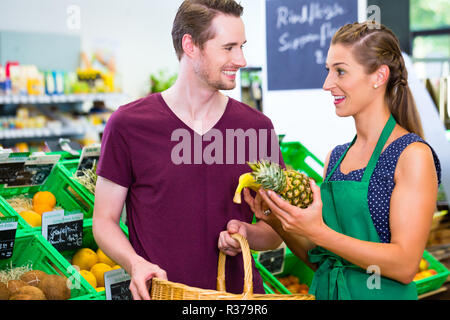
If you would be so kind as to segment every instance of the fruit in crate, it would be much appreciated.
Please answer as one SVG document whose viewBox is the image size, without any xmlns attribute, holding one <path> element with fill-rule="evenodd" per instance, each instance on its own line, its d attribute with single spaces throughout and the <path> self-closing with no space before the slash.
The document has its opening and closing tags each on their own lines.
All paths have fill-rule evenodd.
<svg viewBox="0 0 450 320">
<path fill-rule="evenodd" d="M 309 288 L 306 284 L 301 284 L 299 278 L 293 275 L 289 275 L 284 277 L 278 278 L 278 281 L 288 290 L 293 294 L 308 294 Z"/>
<path fill-rule="evenodd" d="M 88 248 L 82 248 L 78 250 L 77 250 L 72 259 L 72 264 L 77 266 L 82 270 L 89 270 L 93 267 L 92 266 L 98 263 L 98 257 L 96 253 L 92 249 Z"/>
<path fill-rule="evenodd" d="M 104 290 L 104 273 L 113 270 L 121 268 L 122 267 L 118 265 L 110 258 L 99 248 L 95 251 L 89 248 L 80 248 L 75 254 L 72 259 L 72 264 L 77 266 L 81 269 L 80 273 L 91 285 L 93 287 L 98 291 Z"/>
<path fill-rule="evenodd" d="M 71 295 L 71 291 L 67 285 L 67 278 L 62 276 L 51 274 L 53 275 L 48 275 L 44 277 L 40 283 L 39 282 L 38 288 L 42 290 L 48 300 L 65 300 L 69 299 Z"/>
<path fill-rule="evenodd" d="M 437 274 L 437 271 L 433 269 L 430 269 L 426 270 L 419 272 L 414 276 L 413 281 L 417 281 L 433 276 Z"/>
<path fill-rule="evenodd" d="M 42 216 L 37 213 L 33 211 L 29 210 L 25 211 L 22 211 L 18 214 L 32 227 L 40 227 L 42 222 Z"/>
<path fill-rule="evenodd" d="M 239 183 L 233 200 L 236 203 L 241 203 L 241 193 L 244 188 L 248 187 L 255 191 L 262 187 L 267 190 L 273 190 L 292 205 L 302 208 L 308 207 L 313 202 L 313 196 L 308 176 L 305 174 L 292 169 L 285 169 L 276 163 L 265 160 L 260 161 L 248 164 L 252 170 L 252 172 L 241 175 L 239 179 Z"/>
<path fill-rule="evenodd" d="M 98 257 L 98 261 L 102 263 L 104 263 L 110 266 L 111 267 L 113 267 L 117 264 L 112 260 L 99 248 L 98 248 L 96 252 L 96 253 Z"/>
<path fill-rule="evenodd" d="M 104 279 L 104 273 L 112 270 L 112 268 L 108 265 L 104 263 L 97 263 L 92 267 L 90 271 L 96 278 L 98 287 L 103 287 L 105 286 Z"/>
<path fill-rule="evenodd" d="M 24 195 L 20 195 L 7 199 L 6 200 L 11 207 L 32 227 L 40 227 L 42 222 L 42 215 L 43 213 L 59 209 L 56 205 L 56 199 L 54 195 L 49 191 L 39 191 L 34 194 L 32 198 L 28 197 Z"/>
<path fill-rule="evenodd" d="M 0 300 L 62 300 L 69 299 L 71 295 L 70 290 L 67 285 L 67 277 L 56 275 L 50 275 L 40 270 L 33 270 L 28 264 L 27 266 L 8 268 L 4 270 L 0 270 Z"/>
<path fill-rule="evenodd" d="M 56 199 L 54 195 L 49 191 L 39 191 L 34 194 L 32 201 L 33 206 L 41 205 L 39 206 L 45 205 L 52 208 L 56 206 Z"/>
</svg>

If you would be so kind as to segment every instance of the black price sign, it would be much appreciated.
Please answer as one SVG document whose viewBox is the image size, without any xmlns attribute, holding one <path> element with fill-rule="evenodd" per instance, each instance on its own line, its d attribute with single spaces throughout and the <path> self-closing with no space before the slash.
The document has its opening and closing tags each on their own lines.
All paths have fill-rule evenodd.
<svg viewBox="0 0 450 320">
<path fill-rule="evenodd" d="M 270 272 L 273 274 L 276 274 L 282 272 L 284 264 L 285 252 L 285 247 L 281 247 L 281 248 L 269 251 L 261 252 L 258 257 L 258 261 Z"/>
<path fill-rule="evenodd" d="M 14 246 L 17 227 L 17 223 L 18 219 L 17 217 L 4 217 L 0 219 L 0 259 L 8 259 L 12 257 Z"/>
<path fill-rule="evenodd" d="M 44 213 L 42 217 L 42 234 L 58 251 L 62 251 L 80 248 L 82 247 L 83 231 L 83 213 L 78 213 L 65 215 L 63 210 L 52 211 Z"/>
<path fill-rule="evenodd" d="M 124 269 L 116 269 L 104 273 L 104 277 L 105 281 L 105 288 L 106 300 L 133 300 L 131 292 L 129 288 L 131 278 Z"/>
</svg>

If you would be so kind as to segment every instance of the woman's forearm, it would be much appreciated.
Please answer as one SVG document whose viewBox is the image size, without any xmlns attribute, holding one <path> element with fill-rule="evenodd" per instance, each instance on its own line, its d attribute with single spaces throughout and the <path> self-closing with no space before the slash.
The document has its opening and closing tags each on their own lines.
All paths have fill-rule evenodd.
<svg viewBox="0 0 450 320">
<path fill-rule="evenodd" d="M 371 266 L 377 267 L 381 274 L 386 277 L 393 279 L 406 284 L 411 282 L 417 270 L 418 260 L 407 250 L 403 249 L 400 245 L 393 243 L 379 243 L 359 240 L 337 232 L 326 226 L 323 232 L 317 235 L 312 241 L 348 261 L 366 270 Z"/>
</svg>

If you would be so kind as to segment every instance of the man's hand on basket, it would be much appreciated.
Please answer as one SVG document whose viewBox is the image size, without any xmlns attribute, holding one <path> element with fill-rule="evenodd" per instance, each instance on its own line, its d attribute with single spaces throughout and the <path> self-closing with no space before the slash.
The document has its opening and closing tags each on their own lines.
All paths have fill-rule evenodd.
<svg viewBox="0 0 450 320">
<path fill-rule="evenodd" d="M 149 290 L 151 286 L 151 279 L 154 277 L 162 279 L 167 280 L 166 272 L 157 265 L 149 262 L 142 258 L 138 261 L 132 266 L 131 275 L 131 280 L 129 288 L 132 294 L 134 300 L 150 300 Z"/>
<path fill-rule="evenodd" d="M 219 250 L 225 254 L 230 256 L 234 256 L 241 252 L 241 248 L 239 242 L 231 237 L 231 235 L 237 233 L 241 234 L 245 238 L 247 238 L 246 224 L 238 220 L 230 220 L 227 225 L 227 230 L 223 231 L 219 234 L 218 245 Z"/>
</svg>

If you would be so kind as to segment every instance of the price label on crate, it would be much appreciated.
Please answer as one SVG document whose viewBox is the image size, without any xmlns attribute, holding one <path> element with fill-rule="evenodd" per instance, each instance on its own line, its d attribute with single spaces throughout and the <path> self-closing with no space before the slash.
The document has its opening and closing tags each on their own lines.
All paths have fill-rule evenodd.
<svg viewBox="0 0 450 320">
<path fill-rule="evenodd" d="M 261 252 L 258 257 L 258 262 L 260 262 L 267 270 L 273 274 L 277 274 L 282 272 L 283 271 L 285 255 L 285 247 L 283 244 L 283 246 L 277 249 L 268 251 Z"/>
<path fill-rule="evenodd" d="M 34 153 L 30 155 L 29 153 L 9 153 L 6 158 L 4 154 L 0 154 L 0 184 L 3 184 L 7 187 L 20 187 L 42 185 L 50 174 L 55 164 L 59 161 L 60 155 L 47 155 L 41 152 L 42 153 Z"/>
<path fill-rule="evenodd" d="M 126 273 L 125 269 L 116 269 L 104 273 L 105 287 L 106 300 L 133 300 L 131 292 L 129 288 L 130 283 L 131 279 L 130 275 Z"/>
<path fill-rule="evenodd" d="M 64 210 L 54 210 L 56 211 L 47 212 L 42 215 L 42 235 L 59 251 L 81 248 L 82 247 L 83 231 L 83 213 L 77 213 L 65 214 Z"/>
<path fill-rule="evenodd" d="M 16 232 L 18 223 L 18 217 L 2 217 L 0 220 L 0 259 L 8 259 L 12 257 L 14 247 L 15 239 Z"/>
<path fill-rule="evenodd" d="M 77 170 L 77 175 L 83 175 L 82 171 L 92 169 L 98 163 L 100 155 L 101 149 L 101 145 L 99 144 L 94 144 L 83 148 L 82 151 L 79 162 Z"/>
</svg>

